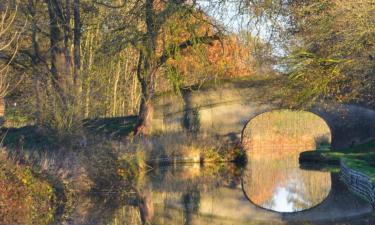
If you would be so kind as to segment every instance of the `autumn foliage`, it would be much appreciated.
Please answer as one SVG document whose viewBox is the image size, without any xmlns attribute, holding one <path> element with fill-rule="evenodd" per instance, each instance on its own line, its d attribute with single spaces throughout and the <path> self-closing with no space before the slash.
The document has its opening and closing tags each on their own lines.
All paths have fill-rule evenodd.
<svg viewBox="0 0 375 225">
<path fill-rule="evenodd" d="M 53 190 L 49 183 L 35 176 L 29 167 L 23 165 L 17 164 L 7 158 L 7 154 L 0 148 L 0 223 L 11 224 L 48 224 L 52 220 L 54 212 L 53 204 L 54 195 Z"/>
<path fill-rule="evenodd" d="M 254 72 L 251 66 L 251 49 L 243 44 L 236 35 L 224 38 L 223 40 L 213 42 L 212 45 L 204 46 L 200 49 L 194 48 L 190 48 L 183 51 L 180 58 L 171 61 L 170 64 L 176 67 L 181 74 L 187 75 L 191 74 L 202 75 L 206 75 L 214 77 L 229 78 L 254 75 Z"/>
<path fill-rule="evenodd" d="M 206 43 L 194 43 L 194 45 L 179 51 L 170 58 L 164 68 L 161 72 L 173 83 L 177 83 L 179 87 L 192 85 L 209 80 L 225 78 L 231 78 L 255 75 L 255 59 L 253 56 L 253 51 L 251 47 L 251 43 L 238 35 L 230 34 L 232 35 L 221 35 L 220 39 L 208 44 Z M 165 26 L 158 44 L 162 48 L 166 45 L 175 46 L 187 40 L 191 40 L 199 36 L 211 35 L 215 34 L 213 25 L 209 23 L 210 19 L 203 12 L 197 11 L 193 14 L 179 14 L 175 16 Z"/>
</svg>

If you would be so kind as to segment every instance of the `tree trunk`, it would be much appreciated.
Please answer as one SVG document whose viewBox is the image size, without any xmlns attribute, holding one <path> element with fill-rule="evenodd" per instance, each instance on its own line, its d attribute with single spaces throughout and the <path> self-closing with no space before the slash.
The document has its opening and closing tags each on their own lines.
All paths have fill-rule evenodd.
<svg viewBox="0 0 375 225">
<path fill-rule="evenodd" d="M 141 85 L 141 94 L 142 96 L 139 109 L 138 118 L 138 122 L 134 130 L 134 135 L 142 134 L 146 135 L 151 133 L 152 129 L 152 123 L 154 111 L 153 102 L 154 91 L 153 88 L 153 84 L 147 84 L 147 82 L 143 79 L 140 81 Z M 149 76 L 154 76 L 154 74 L 150 74 Z"/>
<path fill-rule="evenodd" d="M 32 61 L 33 65 L 32 70 L 32 74 L 34 87 L 35 95 L 36 98 L 35 105 L 36 123 L 38 126 L 41 125 L 42 117 L 41 112 L 43 111 L 41 107 L 40 84 L 40 73 L 37 69 L 41 56 L 40 57 L 39 45 L 38 43 L 39 39 L 37 29 L 37 23 L 35 19 L 36 10 L 35 9 L 34 4 L 32 0 L 29 0 L 29 4 L 28 7 L 30 15 L 32 19 L 31 21 L 32 23 L 32 32 L 31 36 L 33 53 Z"/>
<path fill-rule="evenodd" d="M 2 127 L 5 121 L 5 102 L 4 97 L 0 97 L 0 127 Z"/>
<path fill-rule="evenodd" d="M 52 77 L 52 83 L 55 90 L 58 94 L 64 108 L 65 108 L 67 103 L 65 94 L 62 86 L 63 82 L 63 78 L 61 75 L 60 70 L 62 66 L 58 64 L 62 64 L 58 60 L 65 57 L 60 57 L 65 54 L 59 47 L 59 43 L 61 36 L 61 34 L 58 22 L 58 16 L 55 11 L 56 5 L 51 1 L 47 1 L 48 7 L 49 16 L 50 40 L 51 54 L 50 58 L 51 62 L 50 70 Z"/>
<path fill-rule="evenodd" d="M 117 69 L 114 83 L 113 92 L 113 104 L 112 115 L 113 117 L 116 116 L 117 106 L 117 95 L 118 83 L 120 78 L 121 70 L 121 65 L 119 61 L 117 64 Z"/>
<path fill-rule="evenodd" d="M 77 86 L 77 82 L 81 65 L 80 47 L 81 37 L 81 30 L 80 11 L 80 1 L 78 0 L 74 0 L 73 6 L 74 6 L 74 54 L 74 60 L 73 79 L 75 86 Z"/>
<path fill-rule="evenodd" d="M 138 119 L 138 122 L 136 126 L 134 131 L 134 135 L 142 134 L 146 135 L 151 133 L 152 127 L 152 121 L 153 117 L 154 109 L 151 99 L 142 99 L 141 102 Z"/>
<path fill-rule="evenodd" d="M 152 100 L 154 96 L 154 85 L 155 79 L 156 69 L 150 69 L 146 58 L 144 57 L 141 51 L 139 58 L 137 73 L 137 77 L 139 81 L 141 88 L 141 94 L 142 96 L 138 115 L 138 122 L 134 130 L 134 135 L 143 134 L 150 134 L 152 127 L 152 122 L 154 109 Z"/>
<path fill-rule="evenodd" d="M 145 50 L 141 50 L 140 53 L 137 70 L 137 77 L 141 86 L 141 96 L 142 94 L 141 102 L 139 110 L 138 123 L 135 128 L 134 133 L 135 135 L 140 134 L 150 134 L 152 126 L 153 112 L 153 100 L 155 88 L 155 80 L 156 72 L 158 68 L 156 60 L 156 46 L 158 35 L 158 26 L 156 26 L 154 4 L 154 0 L 146 0 L 145 5 L 146 29 L 147 27 L 146 38 L 143 44 L 146 48 Z"/>
<path fill-rule="evenodd" d="M 85 98 L 81 101 L 83 101 L 85 106 L 84 113 L 84 118 L 88 118 L 90 114 L 90 106 L 91 100 L 90 102 L 91 88 L 91 76 L 93 61 L 94 50 L 93 47 L 95 43 L 96 45 L 96 40 L 94 43 L 94 37 L 98 37 L 99 33 L 99 29 L 97 26 L 95 33 L 93 33 L 90 31 L 88 31 L 87 40 L 88 38 L 87 42 L 89 43 L 88 56 L 88 62 L 84 65 L 86 66 L 85 71 L 84 84 L 85 92 L 83 98 Z"/>
</svg>

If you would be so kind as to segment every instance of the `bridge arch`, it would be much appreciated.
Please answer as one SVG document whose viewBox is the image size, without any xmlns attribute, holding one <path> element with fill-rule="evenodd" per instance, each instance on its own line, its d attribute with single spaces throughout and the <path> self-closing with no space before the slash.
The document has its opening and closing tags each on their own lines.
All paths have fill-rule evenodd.
<svg viewBox="0 0 375 225">
<path fill-rule="evenodd" d="M 320 142 L 326 141 L 330 146 L 332 142 L 332 130 L 328 123 L 319 115 L 313 112 L 304 110 L 295 110 L 285 109 L 279 108 L 281 109 L 274 109 L 265 111 L 255 115 L 248 119 L 243 128 L 241 132 L 241 142 L 243 146 L 247 140 L 246 137 L 246 133 L 253 132 L 247 130 L 252 129 L 257 129 L 253 126 L 259 125 L 262 121 L 267 120 L 267 125 L 271 125 L 271 127 L 264 127 L 267 129 L 273 128 L 269 120 L 275 124 L 280 124 L 282 121 L 279 120 L 288 120 L 290 121 L 289 127 L 284 127 L 284 129 L 288 130 L 290 126 L 293 126 L 293 132 L 297 132 L 298 126 L 304 125 L 307 130 L 302 130 L 302 132 L 308 132 L 312 139 L 313 137 L 316 145 Z M 302 121 L 298 119 L 302 119 L 300 118 L 310 121 Z M 304 149 L 307 150 L 315 150 L 313 149 Z M 284 122 L 288 124 L 288 121 Z M 318 140 L 319 137 L 321 140 Z M 321 128 L 318 130 L 316 129 Z"/>
<path fill-rule="evenodd" d="M 179 132 L 184 131 L 189 127 L 199 135 L 210 135 L 222 138 L 226 137 L 237 142 L 241 141 L 242 130 L 251 118 L 268 111 L 284 108 L 276 101 L 262 102 L 257 100 L 264 90 L 259 90 L 259 88 L 248 86 L 235 86 L 231 87 L 212 89 L 183 93 L 183 97 L 169 96 L 163 96 L 157 99 L 155 107 L 155 118 L 153 126 L 158 132 Z M 304 110 L 315 114 L 320 117 L 327 123 L 330 128 L 332 137 L 331 143 L 332 149 L 340 149 L 349 147 L 366 141 L 375 137 L 375 111 L 361 106 L 336 103 L 325 102 Z"/>
</svg>

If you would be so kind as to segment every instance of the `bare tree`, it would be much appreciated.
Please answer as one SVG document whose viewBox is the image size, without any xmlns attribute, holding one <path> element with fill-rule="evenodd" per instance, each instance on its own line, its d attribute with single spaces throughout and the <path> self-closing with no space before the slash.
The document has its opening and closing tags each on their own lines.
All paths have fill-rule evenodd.
<svg viewBox="0 0 375 225">
<path fill-rule="evenodd" d="M 10 71 L 11 67 L 10 66 L 16 55 L 18 50 L 18 45 L 20 37 L 22 30 L 13 30 L 13 25 L 15 21 L 18 9 L 17 4 L 12 10 L 10 4 L 2 4 L 3 9 L 0 8 L 1 12 L 0 13 L 0 54 L 5 56 L 5 52 L 10 52 L 8 59 L 4 61 L 0 62 L 0 125 L 2 125 L 4 121 L 5 107 L 5 101 L 4 99 L 11 89 L 10 77 Z"/>
</svg>

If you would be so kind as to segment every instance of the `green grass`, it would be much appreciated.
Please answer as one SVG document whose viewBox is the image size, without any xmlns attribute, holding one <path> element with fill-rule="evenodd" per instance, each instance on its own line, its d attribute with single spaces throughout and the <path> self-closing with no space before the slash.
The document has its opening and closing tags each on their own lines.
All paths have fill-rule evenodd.
<svg viewBox="0 0 375 225">
<path fill-rule="evenodd" d="M 343 160 L 348 167 L 355 170 L 363 173 L 367 175 L 375 185 L 375 138 L 365 143 L 353 147 L 340 150 L 326 151 L 309 151 L 301 153 L 300 158 L 302 162 L 306 161 L 310 161 L 323 162 L 333 164 L 339 164 L 340 160 Z"/>
<path fill-rule="evenodd" d="M 363 173 L 368 176 L 371 180 L 374 185 L 375 183 L 375 152 L 366 152 L 368 153 L 364 153 L 354 154 L 344 155 L 342 158 L 347 166 L 355 170 Z"/>
</svg>

